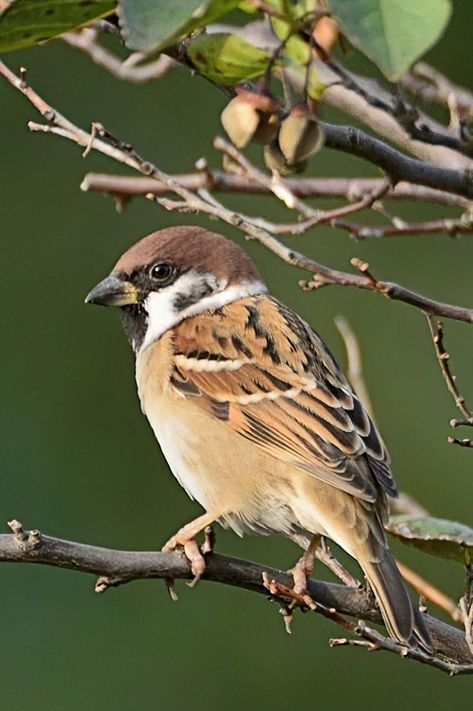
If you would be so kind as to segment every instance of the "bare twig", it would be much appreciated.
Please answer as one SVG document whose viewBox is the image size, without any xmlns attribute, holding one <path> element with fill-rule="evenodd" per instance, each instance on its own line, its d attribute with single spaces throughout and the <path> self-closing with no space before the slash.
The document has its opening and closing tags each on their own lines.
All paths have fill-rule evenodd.
<svg viewBox="0 0 473 711">
<path fill-rule="evenodd" d="M 386 179 L 370 193 L 367 193 L 355 202 L 343 205 L 337 208 L 325 211 L 321 210 L 314 211 L 313 216 L 299 222 L 286 224 L 279 223 L 277 224 L 266 221 L 258 221 L 262 226 L 273 234 L 284 234 L 299 235 L 320 224 L 329 224 L 338 228 L 338 218 L 364 210 L 370 207 L 389 190 L 389 183 Z"/>
<path fill-rule="evenodd" d="M 433 604 L 447 612 L 455 622 L 462 622 L 463 620 L 461 612 L 457 604 L 452 599 L 415 571 L 397 559 L 397 565 L 404 579 L 427 601 Z"/>
<path fill-rule="evenodd" d="M 365 196 L 380 190 L 386 179 L 381 178 L 304 178 L 287 177 L 284 182 L 292 193 L 299 198 L 345 198 L 351 202 L 360 200 Z M 174 180 L 189 190 L 197 191 L 202 188 L 214 191 L 226 193 L 272 194 L 269 188 L 252 180 L 248 176 L 230 174 L 220 170 L 208 169 L 205 173 L 200 171 L 172 176 Z M 88 173 L 84 178 L 81 187 L 84 191 L 93 191 L 128 197 L 141 196 L 151 193 L 158 195 L 169 193 L 168 185 L 151 178 L 104 174 Z M 401 182 L 394 187 L 390 186 L 382 200 L 412 200 L 470 209 L 473 203 L 465 198 L 448 193 L 407 183 Z"/>
<path fill-rule="evenodd" d="M 375 239 L 387 237 L 391 237 L 411 235 L 430 235 L 439 233 L 454 236 L 473 233 L 473 214 L 465 213 L 459 218 L 446 218 L 437 220 L 412 223 L 402 221 L 398 218 L 394 219 L 394 224 L 384 225 L 364 225 L 353 223 L 349 223 L 336 219 L 331 221 L 332 226 L 348 231 L 353 238 L 357 240 Z"/>
<path fill-rule="evenodd" d="M 464 593 L 459 603 L 461 612 L 461 616 L 465 631 L 465 640 L 472 655 L 473 655 L 473 569 L 472 565 L 466 565 L 466 575 L 467 575 Z"/>
<path fill-rule="evenodd" d="M 99 577 L 96 588 L 98 592 L 138 579 L 190 579 L 192 575 L 186 558 L 179 553 L 139 552 L 113 550 L 57 539 L 34 532 L 27 532 L 19 525 L 25 536 L 19 540 L 15 534 L 0 534 L 0 562 L 17 562 L 43 564 L 89 573 Z M 382 637 L 384 648 L 433 666 L 450 674 L 473 674 L 473 658 L 460 630 L 426 614 L 425 621 L 437 650 L 436 656 L 427 655 L 419 650 L 410 650 Z M 311 580 L 308 584 L 308 592 L 316 603 L 316 611 L 335 621 L 344 620 L 345 627 L 358 634 L 349 621 L 344 619 L 342 615 L 350 615 L 357 618 L 379 623 L 380 616 L 371 599 L 360 591 L 342 585 Z M 262 575 L 288 589 L 292 586 L 292 576 L 285 572 L 250 562 L 214 553 L 208 556 L 204 579 L 246 589 L 263 594 L 267 594 Z M 369 635 L 378 634 L 370 630 Z"/>
<path fill-rule="evenodd" d="M 464 419 L 454 419 L 450 420 L 451 427 L 464 426 L 473 426 L 473 413 L 467 405 L 464 397 L 461 393 L 457 385 L 455 376 L 451 372 L 449 361 L 450 356 L 445 348 L 443 340 L 443 325 L 439 322 L 434 320 L 431 316 L 427 315 L 428 322 L 437 357 L 443 377 L 446 383 L 447 387 L 453 398 L 456 406 L 460 411 Z M 447 442 L 466 447 L 473 447 L 473 441 L 468 439 L 460 439 L 449 437 Z"/>
<path fill-rule="evenodd" d="M 163 54 L 145 64 L 136 65 L 120 58 L 110 52 L 101 45 L 99 39 L 100 33 L 97 27 L 89 27 L 77 32 L 69 32 L 62 35 L 61 39 L 71 46 L 86 54 L 96 64 L 110 73 L 118 79 L 138 84 L 143 84 L 161 78 L 178 65 L 173 59 Z"/>
<path fill-rule="evenodd" d="M 440 302 L 405 288 L 395 283 L 377 280 L 362 270 L 362 274 L 358 275 L 331 269 L 285 246 L 268 232 L 236 212 L 208 202 L 180 185 L 173 177 L 168 175 L 151 163 L 143 159 L 132 147 L 117 140 L 102 128 L 99 134 L 107 140 L 95 138 L 89 133 L 80 129 L 54 109 L 45 101 L 22 79 L 18 77 L 0 62 L 0 76 L 4 76 L 14 87 L 21 91 L 50 123 L 45 125 L 30 122 L 29 126 L 31 130 L 55 134 L 72 141 L 85 148 L 90 145 L 94 149 L 134 169 L 146 176 L 155 178 L 166 185 L 170 191 L 178 195 L 186 205 L 176 205 L 153 195 L 149 196 L 168 209 L 182 209 L 199 211 L 217 218 L 243 231 L 248 238 L 257 240 L 264 246 L 289 264 L 299 267 L 313 273 L 314 277 L 303 285 L 307 291 L 331 284 L 350 286 L 380 293 L 388 298 L 405 302 L 431 314 L 443 316 L 470 323 L 473 323 L 473 309 Z M 456 175 L 455 171 L 448 171 Z"/>
<path fill-rule="evenodd" d="M 401 657 L 414 659 L 419 662 L 426 664 L 431 665 L 430 656 L 418 648 L 414 649 L 407 649 L 395 641 L 382 636 L 379 632 L 368 627 L 360 621 L 357 625 L 350 624 L 349 631 L 361 637 L 366 642 L 364 643 L 360 640 L 343 638 L 330 640 L 331 646 L 349 646 L 364 647 L 370 651 L 384 650 L 399 654 Z M 451 665 L 448 661 L 439 660 L 443 671 L 452 676 L 458 673 Z"/>
<path fill-rule="evenodd" d="M 429 515 L 427 510 L 418 502 L 412 497 L 404 492 L 400 492 L 398 498 L 390 500 L 390 510 L 392 514 L 397 514 L 401 515 L 403 514 L 420 517 Z"/>
<path fill-rule="evenodd" d="M 267 191 L 273 193 L 287 208 L 297 210 L 300 214 L 307 218 L 314 219 L 318 219 L 322 213 L 318 210 L 315 210 L 295 196 L 288 184 L 288 183 L 279 176 L 270 177 L 265 173 L 256 168 L 235 146 L 218 135 L 214 140 L 213 144 L 216 149 L 222 152 L 238 165 L 250 180 L 266 189 Z"/>
<path fill-rule="evenodd" d="M 454 96 L 458 112 L 463 117 L 473 117 L 473 94 L 465 88 L 453 83 L 442 73 L 425 63 L 417 63 L 410 72 L 402 78 L 402 83 L 409 91 L 427 101 L 448 107 L 451 100 L 452 94 Z"/>
<path fill-rule="evenodd" d="M 347 356 L 347 373 L 348 379 L 353 388 L 360 398 L 363 405 L 370 415 L 373 417 L 373 409 L 371 399 L 364 379 L 362 363 L 362 356 L 360 346 L 357 337 L 350 324 L 345 317 L 340 315 L 335 318 L 336 326 L 343 339 Z"/>
</svg>

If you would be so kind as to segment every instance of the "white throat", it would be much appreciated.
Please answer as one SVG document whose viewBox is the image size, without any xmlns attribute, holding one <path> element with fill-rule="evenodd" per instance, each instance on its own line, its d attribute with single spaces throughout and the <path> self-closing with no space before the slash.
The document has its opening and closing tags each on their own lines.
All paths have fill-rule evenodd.
<svg viewBox="0 0 473 711">
<path fill-rule="evenodd" d="M 188 272 L 180 277 L 170 286 L 162 290 L 150 293 L 143 304 L 148 316 L 146 335 L 140 347 L 140 352 L 162 336 L 166 332 L 184 319 L 206 311 L 212 311 L 244 297 L 268 292 L 266 286 L 262 281 L 246 282 L 231 286 L 217 282 L 215 276 L 198 274 L 194 272 Z M 211 284 L 213 288 L 212 293 L 179 308 L 179 301 L 184 302 L 199 290 L 199 285 L 201 289 L 205 284 Z"/>
</svg>

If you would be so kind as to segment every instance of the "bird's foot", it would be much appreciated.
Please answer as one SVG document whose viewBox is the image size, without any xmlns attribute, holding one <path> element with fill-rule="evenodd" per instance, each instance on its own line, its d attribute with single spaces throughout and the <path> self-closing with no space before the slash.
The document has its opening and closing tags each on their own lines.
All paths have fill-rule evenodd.
<svg viewBox="0 0 473 711">
<path fill-rule="evenodd" d="M 184 538 L 177 534 L 171 538 L 163 547 L 162 552 L 171 552 L 182 549 L 190 565 L 192 573 L 194 577 L 192 581 L 187 584 L 191 587 L 195 587 L 200 580 L 205 570 L 205 560 L 198 543 L 195 538 Z"/>
<path fill-rule="evenodd" d="M 189 587 L 195 587 L 201 579 L 206 567 L 205 557 L 214 551 L 216 537 L 212 525 L 208 525 L 204 530 L 204 544 L 200 547 L 195 537 L 187 535 L 183 532 L 179 532 L 170 538 L 166 544 L 162 547 L 162 552 L 171 552 L 182 549 L 190 565 L 194 578 L 188 583 Z M 174 581 L 169 578 L 166 582 L 172 599 L 178 599 L 173 587 Z"/>
<path fill-rule="evenodd" d="M 304 600 L 304 605 L 310 609 L 316 609 L 316 604 L 308 592 L 307 587 L 307 583 L 311 576 L 314 564 L 314 559 L 312 553 L 306 552 L 297 562 L 293 569 L 290 571 L 292 574 L 294 583 L 292 591 L 297 598 Z"/>
<path fill-rule="evenodd" d="M 264 587 L 268 590 L 270 596 L 282 601 L 282 604 L 279 610 L 283 618 L 286 631 L 291 635 L 292 629 L 293 615 L 295 608 L 299 607 L 303 610 L 315 610 L 317 606 L 315 602 L 307 592 L 306 586 L 304 591 L 299 584 L 295 583 L 294 587 L 292 588 L 271 578 L 266 572 L 263 572 L 262 578 Z"/>
</svg>

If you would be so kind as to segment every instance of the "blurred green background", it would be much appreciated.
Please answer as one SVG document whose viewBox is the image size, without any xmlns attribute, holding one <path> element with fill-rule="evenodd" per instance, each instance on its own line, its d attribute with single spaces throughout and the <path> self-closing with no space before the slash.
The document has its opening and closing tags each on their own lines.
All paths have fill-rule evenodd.
<svg viewBox="0 0 473 711">
<path fill-rule="evenodd" d="M 83 306 L 83 296 L 110 268 L 127 245 L 154 229 L 184 222 L 204 224 L 243 242 L 236 231 L 200 217 L 171 214 L 143 200 L 133 201 L 122 216 L 116 213 L 111 199 L 78 191 L 86 171 L 118 171 L 117 165 L 93 154 L 83 161 L 79 148 L 56 137 L 30 134 L 25 123 L 39 117 L 25 99 L 7 85 L 0 85 L 2 264 L 2 486 L 0 521 L 16 518 L 51 535 L 118 548 L 155 549 L 199 511 L 169 473 L 136 399 L 132 355 L 115 313 Z M 179 583 L 180 602 L 173 605 L 160 581 L 137 582 L 99 596 L 93 592 L 94 580 L 90 576 L 38 566 L 1 565 L 0 708 L 81 711 L 88 709 L 195 710 L 301 708 L 337 709 L 466 708 L 471 700 L 471 678 L 450 679 L 437 671 L 387 654 L 328 648 L 327 640 L 341 631 L 316 615 L 297 616 L 292 637 L 285 634 L 277 608 L 258 595 L 206 583 L 191 591 Z M 425 320 L 416 310 L 373 294 L 335 287 L 308 294 L 301 292 L 296 281 L 306 276 L 277 261 L 258 245 L 247 245 L 272 290 L 314 325 L 343 364 L 345 353 L 332 319 L 341 312 L 349 319 L 362 341 L 367 380 L 381 428 L 391 451 L 399 486 L 419 499 L 434 514 L 472 524 L 472 452 L 447 445 L 448 419 L 457 415 L 439 372 Z M 97 69 L 89 60 L 58 42 L 5 57 L 11 67 L 28 66 L 30 82 L 57 108 L 84 127 L 98 120 L 168 172 L 188 171 L 202 154 L 215 166 L 219 164 L 211 145 L 224 99 L 203 81 L 180 70 L 147 87 L 128 86 Z M 296 247 L 334 267 L 346 269 L 352 255 L 368 260 L 376 274 L 453 303 L 471 304 L 472 237 L 423 236 L 353 244 L 346 235 L 321 228 L 309 236 L 293 238 Z M 458 1 L 447 34 L 427 58 L 457 82 L 471 85 L 472 4 Z M 243 538 L 218 530 L 218 550 L 288 568 L 299 553 L 293 545 L 278 539 Z M 457 378 L 472 402 L 473 330 L 466 324 L 446 322 L 446 339 Z M 463 583 L 461 568 L 393 545 L 397 554 L 459 598 Z M 310 166 L 314 176 L 377 175 L 367 164 L 325 149 Z M 276 220 L 283 212 L 272 198 L 225 198 L 226 203 Z M 412 219 L 440 215 L 440 210 L 419 205 L 398 210 Z M 342 118 L 328 111 L 326 118 Z"/>
</svg>

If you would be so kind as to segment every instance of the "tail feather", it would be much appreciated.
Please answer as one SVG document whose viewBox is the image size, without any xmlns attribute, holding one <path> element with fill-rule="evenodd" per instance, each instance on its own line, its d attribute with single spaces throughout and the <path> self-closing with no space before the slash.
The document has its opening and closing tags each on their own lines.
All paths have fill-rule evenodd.
<svg viewBox="0 0 473 711">
<path fill-rule="evenodd" d="M 418 643 L 427 651 L 432 651 L 432 642 L 421 615 L 414 607 L 404 582 L 400 574 L 393 556 L 388 549 L 383 549 L 379 561 L 375 562 L 359 560 L 377 599 L 385 625 L 391 637 L 401 642 L 414 646 Z"/>
</svg>

